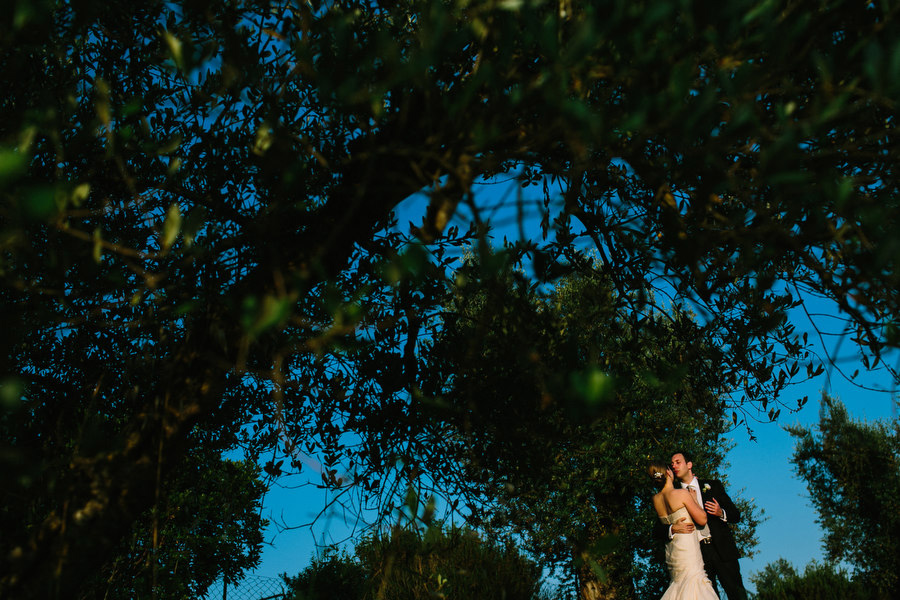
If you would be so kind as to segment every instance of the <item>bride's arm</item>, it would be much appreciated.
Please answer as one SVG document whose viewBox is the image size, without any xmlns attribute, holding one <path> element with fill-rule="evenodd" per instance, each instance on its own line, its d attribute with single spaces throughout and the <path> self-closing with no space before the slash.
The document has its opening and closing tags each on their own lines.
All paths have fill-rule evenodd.
<svg viewBox="0 0 900 600">
<path fill-rule="evenodd" d="M 686 490 L 675 490 L 682 494 L 685 507 L 686 507 L 695 525 L 700 526 L 705 526 L 707 523 L 707 514 L 703 508 L 697 503 L 695 495 Z"/>
</svg>

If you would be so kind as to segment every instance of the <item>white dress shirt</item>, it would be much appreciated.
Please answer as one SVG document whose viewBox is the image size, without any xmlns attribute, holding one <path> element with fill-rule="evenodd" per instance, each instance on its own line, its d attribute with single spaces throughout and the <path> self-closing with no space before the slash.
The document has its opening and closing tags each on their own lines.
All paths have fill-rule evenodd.
<svg viewBox="0 0 900 600">
<path fill-rule="evenodd" d="M 700 486 L 698 479 L 695 476 L 691 482 L 683 485 L 684 488 L 688 488 L 687 487 L 692 485 L 695 498 L 699 506 L 702 508 L 704 507 Z"/>
<path fill-rule="evenodd" d="M 701 491 L 700 485 L 698 480 L 695 475 L 691 483 L 685 484 L 682 487 L 693 486 L 696 499 L 700 507 L 705 509 L 704 502 Z M 722 510 L 721 521 L 727 522 L 726 514 L 723 508 Z"/>
<path fill-rule="evenodd" d="M 695 475 L 691 482 L 687 483 L 682 482 L 682 488 L 686 489 L 688 486 L 692 486 L 696 501 L 701 508 L 705 510 L 704 502 L 701 491 L 700 485 L 698 480 Z M 698 528 L 701 538 L 707 538 L 711 537 L 708 526 L 702 528 Z M 723 521 L 727 521 L 724 509 L 722 509 L 722 514 L 721 518 Z M 670 540 L 673 536 L 672 528 L 670 524 L 669 531 L 669 538 Z"/>
</svg>

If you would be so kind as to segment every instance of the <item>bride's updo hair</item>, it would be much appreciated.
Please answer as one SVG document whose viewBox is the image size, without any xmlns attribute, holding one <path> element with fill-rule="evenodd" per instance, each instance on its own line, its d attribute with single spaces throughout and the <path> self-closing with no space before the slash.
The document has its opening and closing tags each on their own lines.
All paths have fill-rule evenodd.
<svg viewBox="0 0 900 600">
<path fill-rule="evenodd" d="M 658 488 L 661 488 L 665 484 L 666 478 L 667 465 L 661 461 L 652 461 L 648 466 L 647 472 Z"/>
</svg>

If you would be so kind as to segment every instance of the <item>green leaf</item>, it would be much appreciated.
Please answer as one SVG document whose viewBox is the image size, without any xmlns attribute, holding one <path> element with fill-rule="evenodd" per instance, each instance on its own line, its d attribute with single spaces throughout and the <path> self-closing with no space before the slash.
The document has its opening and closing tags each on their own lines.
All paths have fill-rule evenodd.
<svg viewBox="0 0 900 600">
<path fill-rule="evenodd" d="M 167 30 L 162 32 L 162 36 L 168 50 L 175 65 L 179 70 L 183 70 L 185 65 L 184 61 L 182 41 Z"/>
<path fill-rule="evenodd" d="M 615 379 L 596 367 L 585 371 L 573 372 L 570 377 L 573 388 L 581 399 L 588 407 L 595 408 L 610 401 L 615 395 Z"/>
<path fill-rule="evenodd" d="M 257 303 L 255 299 L 249 297 L 245 302 L 245 309 L 253 312 L 251 324 L 247 327 L 248 333 L 255 336 L 280 323 L 287 317 L 290 312 L 293 301 L 288 297 L 280 297 L 272 295 L 267 295 L 263 298 L 261 306 L 256 310 Z"/>
<path fill-rule="evenodd" d="M 591 558 L 588 562 L 591 570 L 600 582 L 606 583 L 608 580 L 608 575 L 605 569 L 601 566 L 597 560 Z"/>
<path fill-rule="evenodd" d="M 181 224 L 182 220 L 180 210 L 178 204 L 173 204 L 169 209 L 163 225 L 163 230 L 161 244 L 163 251 L 167 251 L 175 241 L 181 229 Z"/>
<path fill-rule="evenodd" d="M 0 186 L 4 186 L 13 181 L 23 174 L 27 165 L 27 158 L 23 153 L 17 150 L 6 148 L 0 149 Z"/>
<path fill-rule="evenodd" d="M 265 155 L 273 143 L 275 138 L 274 134 L 274 130 L 268 123 L 264 122 L 257 128 L 255 140 L 252 147 L 254 154 L 261 156 Z"/>
<path fill-rule="evenodd" d="M 102 257 L 102 241 L 101 231 L 100 227 L 96 227 L 93 232 L 92 238 L 93 240 L 93 246 L 92 255 L 95 262 L 99 263 Z"/>
<path fill-rule="evenodd" d="M 747 12 L 743 18 L 743 24 L 747 25 L 763 16 L 768 12 L 774 9 L 777 3 L 773 0 L 764 0 Z"/>
<path fill-rule="evenodd" d="M 85 182 L 75 186 L 70 195 L 70 201 L 73 206 L 80 207 L 85 200 L 89 197 L 91 184 Z"/>
<path fill-rule="evenodd" d="M 0 408 L 6 411 L 11 411 L 16 409 L 21 406 L 25 391 L 25 387 L 21 379 L 14 377 L 8 377 L 0 381 Z"/>
</svg>

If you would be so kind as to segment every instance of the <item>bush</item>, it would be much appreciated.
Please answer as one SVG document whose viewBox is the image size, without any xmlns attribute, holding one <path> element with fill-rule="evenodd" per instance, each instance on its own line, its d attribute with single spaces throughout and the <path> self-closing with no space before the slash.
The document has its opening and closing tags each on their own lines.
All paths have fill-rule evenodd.
<svg viewBox="0 0 900 600">
<path fill-rule="evenodd" d="M 384 588 L 384 600 L 431 598 L 439 594 L 457 600 L 487 600 L 493 598 L 511 600 L 532 600 L 540 590 L 541 570 L 535 563 L 520 555 L 512 545 L 503 546 L 481 540 L 474 532 L 454 527 L 447 531 L 431 527 L 423 538 L 409 530 L 395 530 L 389 538 L 374 537 L 357 547 L 357 556 L 373 570 L 372 583 Z"/>
<path fill-rule="evenodd" d="M 814 561 L 807 565 L 802 575 L 797 573 L 793 566 L 786 560 L 781 559 L 766 566 L 764 570 L 752 576 L 751 581 L 756 585 L 757 593 L 754 600 L 882 600 L 859 581 L 851 578 L 845 570 L 831 565 L 823 565 Z"/>
<path fill-rule="evenodd" d="M 536 563 L 521 555 L 514 546 L 485 541 L 470 530 L 454 527 L 448 530 L 432 527 L 423 535 L 413 531 L 396 529 L 388 536 L 374 536 L 361 541 L 355 549 L 355 558 L 344 553 L 330 552 L 315 560 L 295 578 L 283 576 L 293 600 L 345 599 L 364 600 L 377 598 L 385 600 L 412 600 L 440 598 L 452 598 L 456 600 L 533 600 L 541 598 L 541 569 Z"/>
<path fill-rule="evenodd" d="M 287 599 L 295 600 L 361 600 L 366 595 L 367 575 L 363 566 L 345 553 L 326 549 L 322 556 L 313 558 L 312 563 L 295 577 L 290 577 L 285 574 L 281 575 L 288 589 Z"/>
</svg>

